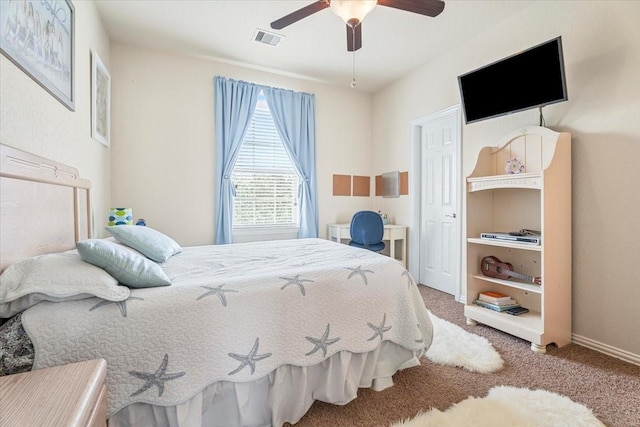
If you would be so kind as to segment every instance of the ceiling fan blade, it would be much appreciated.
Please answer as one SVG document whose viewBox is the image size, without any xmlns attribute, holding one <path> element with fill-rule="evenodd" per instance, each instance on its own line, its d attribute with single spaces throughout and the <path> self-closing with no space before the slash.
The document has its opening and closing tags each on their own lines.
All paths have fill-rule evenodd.
<svg viewBox="0 0 640 427">
<path fill-rule="evenodd" d="M 350 52 L 356 51 L 362 47 L 362 22 L 353 28 L 346 24 L 347 32 L 347 50 Z"/>
<path fill-rule="evenodd" d="M 378 4 L 381 5 L 415 13 L 432 17 L 439 15 L 443 11 L 445 4 L 443 0 L 378 0 Z"/>
<path fill-rule="evenodd" d="M 324 9 L 329 7 L 329 0 L 319 0 L 291 13 L 271 23 L 271 29 L 281 29 L 298 21 Z"/>
</svg>

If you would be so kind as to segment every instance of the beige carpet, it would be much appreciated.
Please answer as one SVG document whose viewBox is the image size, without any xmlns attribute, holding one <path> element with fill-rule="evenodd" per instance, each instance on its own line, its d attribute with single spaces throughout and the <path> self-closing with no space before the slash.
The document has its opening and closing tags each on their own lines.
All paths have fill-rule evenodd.
<svg viewBox="0 0 640 427">
<path fill-rule="evenodd" d="M 381 392 L 361 388 L 358 398 L 343 406 L 315 402 L 309 412 L 297 423 L 295 427 L 350 427 L 379 426 L 389 427 L 392 423 L 411 418 L 434 407 L 443 411 L 471 396 L 484 398 L 493 387 L 501 385 L 536 390 L 545 390 L 563 395 L 591 410 L 596 417 L 609 427 L 640 427 L 640 367 L 575 344 L 570 344 L 561 348 L 549 346 L 545 355 L 530 351 L 530 343 L 483 325 L 467 326 L 463 314 L 463 305 L 455 301 L 451 295 L 420 286 L 420 290 L 426 305 L 434 315 L 488 340 L 504 360 L 504 367 L 494 373 L 488 374 L 475 373 L 456 367 L 439 365 L 423 357 L 421 366 L 401 371 L 394 376 L 395 386 Z"/>
</svg>

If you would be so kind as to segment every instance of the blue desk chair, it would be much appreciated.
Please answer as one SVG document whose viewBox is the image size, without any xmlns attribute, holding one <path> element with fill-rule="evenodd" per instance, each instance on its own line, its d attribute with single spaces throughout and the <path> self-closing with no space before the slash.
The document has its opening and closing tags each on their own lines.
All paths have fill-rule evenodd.
<svg viewBox="0 0 640 427">
<path fill-rule="evenodd" d="M 379 252 L 385 248 L 385 244 L 382 240 L 384 232 L 384 227 L 382 218 L 378 213 L 371 211 L 359 211 L 353 215 L 350 226 L 350 231 L 351 239 L 348 245 L 367 249 L 372 251 Z"/>
</svg>

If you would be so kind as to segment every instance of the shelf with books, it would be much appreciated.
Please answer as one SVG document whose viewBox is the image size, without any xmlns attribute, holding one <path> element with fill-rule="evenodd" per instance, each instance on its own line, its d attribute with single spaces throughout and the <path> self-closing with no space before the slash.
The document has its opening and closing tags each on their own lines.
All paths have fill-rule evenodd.
<svg viewBox="0 0 640 427">
<path fill-rule="evenodd" d="M 474 278 L 483 281 L 492 283 L 513 288 L 520 289 L 538 294 L 542 294 L 542 285 L 538 285 L 525 283 L 489 277 L 477 274 L 472 276 Z"/>
<path fill-rule="evenodd" d="M 543 323 L 541 313 L 537 311 L 531 310 L 527 313 L 518 316 L 514 316 L 503 312 L 498 312 L 482 307 L 475 305 L 467 305 L 465 308 L 465 315 L 471 316 L 477 323 L 481 323 L 519 337 L 533 343 L 538 341 L 537 336 L 543 333 Z"/>
</svg>

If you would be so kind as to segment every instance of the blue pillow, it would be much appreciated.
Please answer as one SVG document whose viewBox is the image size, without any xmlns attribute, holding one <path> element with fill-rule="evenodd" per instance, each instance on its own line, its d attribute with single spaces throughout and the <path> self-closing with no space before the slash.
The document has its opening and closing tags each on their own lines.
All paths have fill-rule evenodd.
<svg viewBox="0 0 640 427">
<path fill-rule="evenodd" d="M 81 258 L 85 261 L 98 267 L 102 268 L 121 283 L 130 287 L 137 288 L 141 288 L 161 286 L 167 286 L 171 284 L 169 279 L 160 267 L 143 256 L 116 244 L 102 239 L 87 239 L 77 243 L 76 247 Z"/>
<path fill-rule="evenodd" d="M 106 227 L 106 230 L 117 240 L 123 244 L 137 250 L 152 260 L 160 263 L 165 262 L 170 258 L 178 253 L 182 252 L 182 248 L 174 240 L 160 232 L 146 226 L 124 225 L 112 226 Z"/>
</svg>

